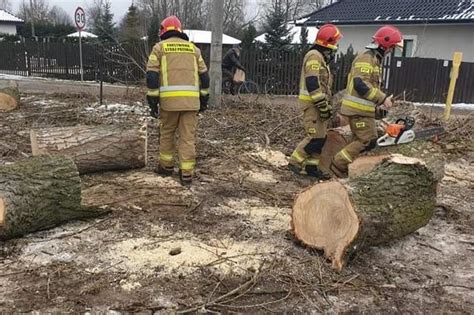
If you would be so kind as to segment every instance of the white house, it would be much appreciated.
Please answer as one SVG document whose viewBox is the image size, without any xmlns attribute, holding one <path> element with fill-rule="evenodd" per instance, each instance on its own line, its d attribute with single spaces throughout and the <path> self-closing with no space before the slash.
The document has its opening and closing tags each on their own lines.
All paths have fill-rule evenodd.
<svg viewBox="0 0 474 315">
<path fill-rule="evenodd" d="M 452 58 L 454 52 L 459 51 L 463 52 L 463 61 L 474 62 L 474 0 L 468 0 L 340 0 L 306 16 L 298 25 L 315 26 L 320 26 L 325 23 L 332 23 L 338 25 L 344 37 L 340 43 L 340 51 L 345 52 L 351 44 L 356 52 L 364 49 L 377 29 L 383 25 L 389 24 L 397 26 L 404 35 L 405 43 L 404 51 L 398 54 L 407 57 L 427 57 L 448 60 Z"/>
<path fill-rule="evenodd" d="M 0 34 L 16 35 L 17 33 L 17 25 L 23 24 L 24 22 L 23 20 L 15 16 L 4 10 L 0 10 Z"/>
</svg>

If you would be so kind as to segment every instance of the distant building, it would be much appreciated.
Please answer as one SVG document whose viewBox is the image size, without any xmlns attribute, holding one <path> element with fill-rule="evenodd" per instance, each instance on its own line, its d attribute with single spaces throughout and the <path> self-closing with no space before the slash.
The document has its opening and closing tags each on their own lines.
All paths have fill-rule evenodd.
<svg viewBox="0 0 474 315">
<path fill-rule="evenodd" d="M 344 37 L 340 43 L 340 51 L 345 52 L 351 44 L 356 52 L 364 50 L 376 30 L 383 25 L 391 24 L 397 26 L 404 35 L 405 40 L 403 53 L 397 52 L 398 56 L 411 57 L 428 57 L 448 60 L 452 58 L 454 51 L 463 51 L 463 61 L 474 62 L 474 0 L 468 0 L 339 0 L 306 16 L 306 19 L 301 20 L 296 25 L 319 26 L 325 23 L 333 23 L 339 27 Z"/>
<path fill-rule="evenodd" d="M 4 10 L 0 10 L 0 34 L 15 35 L 17 34 L 17 26 L 25 23 L 23 20 L 15 16 Z"/>
</svg>

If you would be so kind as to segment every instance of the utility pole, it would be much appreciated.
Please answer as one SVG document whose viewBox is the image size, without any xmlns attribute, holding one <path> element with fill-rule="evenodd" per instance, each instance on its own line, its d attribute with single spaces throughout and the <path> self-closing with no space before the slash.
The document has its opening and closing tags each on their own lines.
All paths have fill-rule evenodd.
<svg viewBox="0 0 474 315">
<path fill-rule="evenodd" d="M 223 15 L 224 0 L 214 0 L 212 10 L 212 29 L 210 71 L 210 102 L 211 106 L 219 106 L 221 102 L 222 72 L 221 66 L 222 62 L 222 49 L 223 27 Z"/>
<path fill-rule="evenodd" d="M 30 0 L 30 12 L 31 24 L 31 28 L 32 38 L 35 38 L 35 34 L 34 19 L 33 0 Z"/>
</svg>

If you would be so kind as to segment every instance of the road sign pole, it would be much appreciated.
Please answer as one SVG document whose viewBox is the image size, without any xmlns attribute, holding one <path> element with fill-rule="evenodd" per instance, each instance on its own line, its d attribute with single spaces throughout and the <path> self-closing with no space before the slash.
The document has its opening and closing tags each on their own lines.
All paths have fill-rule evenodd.
<svg viewBox="0 0 474 315">
<path fill-rule="evenodd" d="M 82 33 L 80 29 L 79 31 L 79 41 L 80 59 L 80 69 L 81 81 L 83 81 L 83 62 L 82 45 Z"/>
<path fill-rule="evenodd" d="M 83 66 L 83 61 L 82 40 L 82 31 L 85 27 L 86 22 L 85 19 L 85 14 L 84 10 L 80 7 L 79 6 L 76 10 L 74 15 L 75 23 L 77 27 L 79 34 L 79 47 L 80 53 L 79 51 L 80 59 L 80 73 L 81 81 L 83 81 L 84 80 L 83 75 L 84 75 Z"/>
</svg>

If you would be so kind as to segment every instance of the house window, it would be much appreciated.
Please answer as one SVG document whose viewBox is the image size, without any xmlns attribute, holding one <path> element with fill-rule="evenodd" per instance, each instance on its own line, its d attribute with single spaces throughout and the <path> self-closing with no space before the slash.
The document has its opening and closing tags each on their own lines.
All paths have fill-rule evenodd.
<svg viewBox="0 0 474 315">
<path fill-rule="evenodd" d="M 415 40 L 413 39 L 404 39 L 404 46 L 403 51 L 399 49 L 395 49 L 394 52 L 394 56 L 397 57 L 413 57 L 414 53 L 414 48 Z"/>
</svg>

